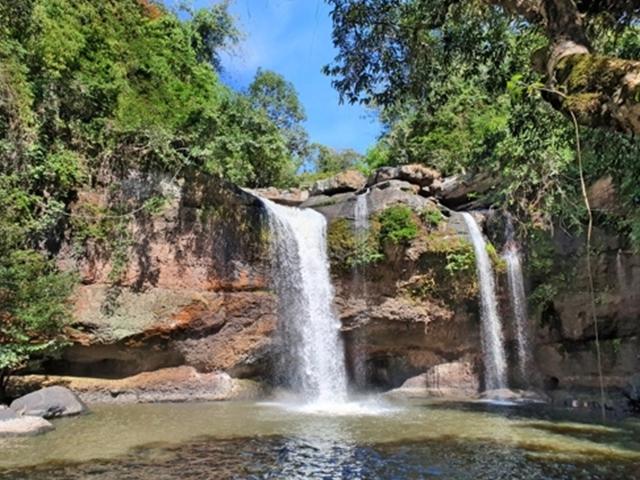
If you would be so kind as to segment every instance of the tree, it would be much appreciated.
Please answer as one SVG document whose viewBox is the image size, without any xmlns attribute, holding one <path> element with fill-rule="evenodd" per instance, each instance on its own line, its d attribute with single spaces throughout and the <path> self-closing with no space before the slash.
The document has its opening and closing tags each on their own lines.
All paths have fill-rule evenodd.
<svg viewBox="0 0 640 480">
<path fill-rule="evenodd" d="M 334 82 L 344 99 L 391 105 L 400 95 L 422 93 L 420 71 L 428 69 L 433 51 L 449 40 L 441 34 L 442 25 L 456 17 L 465 8 L 475 8 L 483 18 L 491 17 L 491 10 L 496 10 L 517 29 L 519 25 L 532 25 L 545 34 L 546 42 L 535 54 L 532 67 L 543 74 L 545 79 L 544 98 L 558 110 L 574 113 L 582 125 L 609 128 L 628 133 L 640 133 L 640 63 L 638 59 L 597 51 L 598 43 L 594 40 L 604 29 L 622 34 L 631 30 L 639 38 L 637 23 L 640 13 L 640 4 L 634 0 L 621 1 L 529 0 L 473 0 L 469 2 L 452 0 L 327 0 L 333 6 L 334 42 L 339 51 L 333 65 L 325 68 L 325 72 L 338 78 Z M 499 50 L 496 41 L 489 39 L 490 44 L 466 44 L 471 49 Z M 454 44 L 452 55 L 456 55 L 460 46 Z"/>
<path fill-rule="evenodd" d="M 35 245 L 48 234 L 56 222 L 56 217 L 49 215 L 48 208 L 41 208 L 37 196 L 26 192 L 17 175 L 0 175 L 0 202 L 5 206 L 0 213 L 0 309 L 0 398 L 3 398 L 7 379 L 12 373 L 25 367 L 31 362 L 51 354 L 64 345 L 64 328 L 70 316 L 68 299 L 75 284 L 74 275 L 60 272 L 44 253 L 35 249 Z"/>
<path fill-rule="evenodd" d="M 194 10 L 184 4 L 180 7 L 190 15 L 189 26 L 192 33 L 191 39 L 193 48 L 200 62 L 209 62 L 218 71 L 222 70 L 220 52 L 225 50 L 229 50 L 240 41 L 240 33 L 229 11 L 230 0 L 225 0 L 207 9 Z"/>
<path fill-rule="evenodd" d="M 306 115 L 294 86 L 278 73 L 268 70 L 258 69 L 255 77 L 248 90 L 248 96 L 255 108 L 262 109 L 271 120 L 280 130 L 285 138 L 290 153 L 294 159 L 302 159 L 305 155 L 308 145 L 308 135 L 302 124 L 306 119 Z"/>
<path fill-rule="evenodd" d="M 359 166 L 363 161 L 363 156 L 352 149 L 337 150 L 321 144 L 315 143 L 310 146 L 307 162 L 317 173 L 335 173 Z"/>
</svg>

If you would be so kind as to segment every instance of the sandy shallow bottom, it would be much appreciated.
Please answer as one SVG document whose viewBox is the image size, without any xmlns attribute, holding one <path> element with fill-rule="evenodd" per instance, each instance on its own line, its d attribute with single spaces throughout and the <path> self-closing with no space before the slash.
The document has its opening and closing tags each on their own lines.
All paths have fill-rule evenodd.
<svg viewBox="0 0 640 480">
<path fill-rule="evenodd" d="M 457 404 L 425 401 L 397 402 L 367 399 L 343 405 L 300 406 L 290 402 L 169 404 L 106 406 L 94 405 L 90 415 L 54 421 L 57 430 L 38 437 L 0 440 L 0 479 L 131 479 L 135 480 L 192 479 L 289 479 L 320 478 L 324 479 L 435 478 L 458 479 L 640 479 L 640 421 L 632 419 L 606 424 L 591 423 L 541 406 L 526 407 L 483 404 Z"/>
</svg>

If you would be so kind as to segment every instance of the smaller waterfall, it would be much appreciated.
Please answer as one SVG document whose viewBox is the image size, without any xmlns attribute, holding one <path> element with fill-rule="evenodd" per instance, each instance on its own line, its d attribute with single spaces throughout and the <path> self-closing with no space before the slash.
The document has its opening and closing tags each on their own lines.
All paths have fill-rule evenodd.
<svg viewBox="0 0 640 480">
<path fill-rule="evenodd" d="M 491 261 L 487 251 L 487 245 L 480 229 L 474 217 L 470 213 L 464 212 L 462 214 L 473 244 L 475 254 L 479 285 L 481 310 L 482 339 L 486 384 L 486 389 L 490 390 L 506 388 L 507 384 L 507 372 L 502 327 L 498 311 L 494 273 Z"/>
<path fill-rule="evenodd" d="M 303 394 L 307 403 L 334 405 L 347 401 L 347 382 L 343 344 L 340 334 L 340 323 L 332 310 L 334 293 L 329 271 L 329 264 L 326 251 L 326 220 L 322 215 L 310 209 L 300 209 L 282 206 L 265 199 L 261 199 L 267 211 L 270 230 L 274 286 L 278 297 L 281 335 L 283 351 L 281 367 L 289 384 Z"/>
<path fill-rule="evenodd" d="M 356 200 L 354 214 L 356 235 L 359 241 L 363 241 L 367 238 L 369 227 L 369 216 L 368 203 L 369 189 L 363 193 L 356 196 Z"/>
<path fill-rule="evenodd" d="M 518 367 L 521 378 L 525 383 L 530 380 L 529 374 L 530 354 L 528 316 L 521 259 L 521 254 L 515 242 L 509 242 L 503 255 L 507 268 L 508 284 L 512 310 L 516 333 L 518 360 Z"/>
</svg>

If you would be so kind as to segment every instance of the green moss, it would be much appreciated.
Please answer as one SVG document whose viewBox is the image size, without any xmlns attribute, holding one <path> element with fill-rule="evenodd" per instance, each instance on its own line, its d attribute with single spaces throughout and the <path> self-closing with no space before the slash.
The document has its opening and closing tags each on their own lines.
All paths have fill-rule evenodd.
<svg viewBox="0 0 640 480">
<path fill-rule="evenodd" d="M 444 221 L 444 217 L 441 211 L 436 207 L 427 208 L 423 209 L 420 213 L 420 217 L 429 227 L 436 228 Z"/>
<path fill-rule="evenodd" d="M 506 272 L 507 267 L 506 262 L 498 253 L 494 245 L 490 243 L 487 243 L 485 248 L 494 267 L 497 273 L 502 273 Z"/>
<path fill-rule="evenodd" d="M 462 301 L 474 299 L 477 294 L 478 289 L 473 246 L 454 232 L 446 231 L 439 231 L 428 234 L 424 238 L 426 251 L 421 260 L 421 268 L 425 273 L 415 278 L 413 282 L 404 289 L 413 298 L 447 302 L 452 306 L 458 304 Z"/>
<path fill-rule="evenodd" d="M 371 223 L 368 234 L 362 238 L 358 238 L 355 233 L 350 222 L 344 218 L 340 218 L 330 223 L 327 233 L 327 241 L 330 260 L 333 268 L 340 271 L 351 271 L 354 267 L 371 265 L 383 260 L 385 255 L 381 252 L 380 243 L 380 225 L 375 221 Z"/>
<path fill-rule="evenodd" d="M 388 241 L 395 244 L 406 244 L 417 237 L 419 231 L 414 212 L 407 206 L 398 204 L 388 207 L 377 215 L 377 219 L 380 224 L 380 237 L 382 242 Z"/>
</svg>

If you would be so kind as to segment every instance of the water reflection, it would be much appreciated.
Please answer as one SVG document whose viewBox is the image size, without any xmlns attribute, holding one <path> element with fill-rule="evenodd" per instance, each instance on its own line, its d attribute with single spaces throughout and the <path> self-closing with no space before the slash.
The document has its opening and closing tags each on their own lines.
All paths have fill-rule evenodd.
<svg viewBox="0 0 640 480">
<path fill-rule="evenodd" d="M 552 414 L 490 405 L 407 404 L 381 415 L 312 414 L 271 405 L 227 403 L 221 404 L 136 406 L 96 408 L 93 415 L 56 423 L 57 430 L 44 436 L 3 443 L 0 458 L 0 480 L 119 480 L 316 479 L 475 479 L 639 479 L 640 449 L 636 439 L 639 425 L 634 423 L 605 426 L 558 419 L 550 421 Z"/>
</svg>

